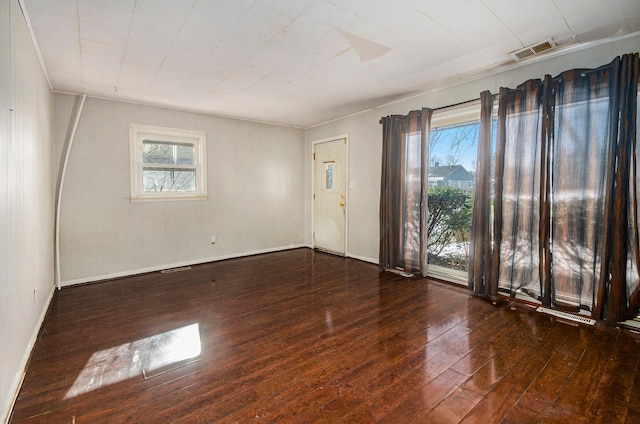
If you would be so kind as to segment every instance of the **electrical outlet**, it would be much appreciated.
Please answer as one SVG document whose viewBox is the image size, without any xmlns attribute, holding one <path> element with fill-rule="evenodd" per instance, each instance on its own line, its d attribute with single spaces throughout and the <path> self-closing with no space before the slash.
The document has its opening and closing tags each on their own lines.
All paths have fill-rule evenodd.
<svg viewBox="0 0 640 424">
<path fill-rule="evenodd" d="M 215 244 L 217 240 L 217 236 L 215 235 L 211 235 L 211 236 L 210 240 L 211 244 Z"/>
</svg>

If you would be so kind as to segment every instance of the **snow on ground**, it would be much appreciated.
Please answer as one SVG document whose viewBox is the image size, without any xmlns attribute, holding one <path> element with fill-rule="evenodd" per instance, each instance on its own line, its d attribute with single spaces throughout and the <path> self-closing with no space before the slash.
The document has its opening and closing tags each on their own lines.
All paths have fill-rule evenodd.
<svg viewBox="0 0 640 424">
<path fill-rule="evenodd" d="M 439 256 L 447 257 L 466 256 L 468 255 L 468 243 L 458 242 L 460 243 L 452 243 L 444 247 L 442 251 L 440 252 Z"/>
</svg>

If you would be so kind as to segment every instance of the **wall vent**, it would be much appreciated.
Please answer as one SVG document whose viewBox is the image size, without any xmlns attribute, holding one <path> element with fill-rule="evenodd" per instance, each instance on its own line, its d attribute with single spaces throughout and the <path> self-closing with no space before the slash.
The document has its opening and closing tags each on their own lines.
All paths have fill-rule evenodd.
<svg viewBox="0 0 640 424">
<path fill-rule="evenodd" d="M 517 62 L 521 61 L 529 57 L 537 55 L 552 49 L 556 47 L 556 44 L 551 37 L 548 39 L 543 41 L 523 48 L 519 50 L 510 53 L 510 56 Z"/>
</svg>

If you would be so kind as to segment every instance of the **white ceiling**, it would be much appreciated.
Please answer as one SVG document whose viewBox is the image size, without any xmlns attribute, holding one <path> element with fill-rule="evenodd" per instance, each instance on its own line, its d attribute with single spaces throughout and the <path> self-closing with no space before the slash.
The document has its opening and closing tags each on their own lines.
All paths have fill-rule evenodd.
<svg viewBox="0 0 640 424">
<path fill-rule="evenodd" d="M 76 93 L 293 126 L 306 127 L 360 111 L 513 63 L 507 53 L 552 37 L 560 48 L 640 31 L 640 0 L 145 0 L 22 0 L 54 90 Z"/>
</svg>

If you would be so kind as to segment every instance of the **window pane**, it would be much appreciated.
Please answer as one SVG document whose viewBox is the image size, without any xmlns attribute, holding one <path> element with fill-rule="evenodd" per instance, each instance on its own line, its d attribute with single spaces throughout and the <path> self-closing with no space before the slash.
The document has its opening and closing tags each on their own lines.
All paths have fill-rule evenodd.
<svg viewBox="0 0 640 424">
<path fill-rule="evenodd" d="M 331 162 L 329 163 L 325 163 L 326 167 L 325 174 L 326 172 L 325 185 L 325 189 L 328 190 L 332 190 L 333 188 L 333 170 L 334 164 L 335 163 Z"/>
<path fill-rule="evenodd" d="M 191 198 L 196 199 L 205 199 L 207 195 L 206 160 L 206 133 L 201 131 L 177 129 L 135 124 L 129 124 L 129 143 L 131 175 L 131 194 L 130 198 L 131 202 L 150 200 L 155 201 Z"/>
<path fill-rule="evenodd" d="M 168 142 L 149 140 L 143 140 L 143 163 L 170 164 L 179 164 L 192 165 L 195 163 L 194 158 L 194 145 L 189 143 Z"/>
<path fill-rule="evenodd" d="M 479 122 L 470 123 L 434 129 L 430 134 L 429 147 L 430 160 L 428 182 L 429 186 L 428 197 L 429 223 L 428 258 L 430 264 L 454 270 L 467 271 L 474 186 Z"/>
<path fill-rule="evenodd" d="M 189 170 L 165 168 L 143 168 L 143 190 L 146 192 L 192 192 L 196 190 L 196 170 Z"/>
</svg>

